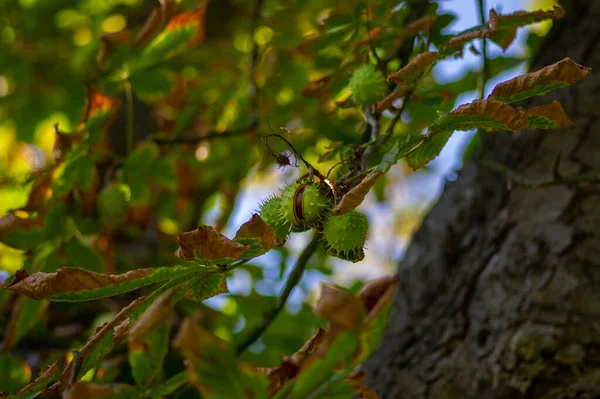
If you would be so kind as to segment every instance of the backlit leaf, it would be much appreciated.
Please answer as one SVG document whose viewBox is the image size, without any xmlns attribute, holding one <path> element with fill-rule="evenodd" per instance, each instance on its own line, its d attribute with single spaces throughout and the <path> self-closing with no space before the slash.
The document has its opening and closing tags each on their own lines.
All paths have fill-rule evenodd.
<svg viewBox="0 0 600 399">
<path fill-rule="evenodd" d="M 198 302 L 200 302 L 219 294 L 228 292 L 227 284 L 225 275 L 220 273 L 203 273 L 191 278 L 183 284 L 182 289 L 187 291 L 184 296 L 186 299 Z"/>
<path fill-rule="evenodd" d="M 530 97 L 543 95 L 553 90 L 570 85 L 584 78 L 591 72 L 590 68 L 583 67 L 567 57 L 556 63 L 543 68 L 538 71 L 525 74 L 496 85 L 488 98 L 503 101 L 509 103 L 522 100 Z"/>
<path fill-rule="evenodd" d="M 36 397 L 39 393 L 45 389 L 47 385 L 53 381 L 57 375 L 60 367 L 58 360 L 52 364 L 53 365 L 48 366 L 45 370 L 41 371 L 38 377 L 33 381 L 26 386 L 21 389 L 17 392 L 13 394 L 8 396 L 9 399 L 30 399 Z M 1 371 L 0 375 L 6 376 L 10 374 L 2 372 Z M 1 393 L 0 397 L 2 397 Z"/>
<path fill-rule="evenodd" d="M 575 126 L 573 122 L 569 120 L 561 104 L 554 100 L 552 103 L 542 105 L 531 108 L 527 110 L 527 115 L 529 122 L 529 127 L 532 128 L 546 129 L 567 128 L 571 128 Z"/>
</svg>

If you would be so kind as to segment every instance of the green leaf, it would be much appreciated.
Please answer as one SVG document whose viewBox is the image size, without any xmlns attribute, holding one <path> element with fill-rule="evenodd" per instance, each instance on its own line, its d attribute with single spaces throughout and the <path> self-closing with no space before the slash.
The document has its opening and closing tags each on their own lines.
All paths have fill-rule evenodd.
<svg viewBox="0 0 600 399">
<path fill-rule="evenodd" d="M 188 381 L 189 376 L 187 371 L 182 371 L 165 381 L 157 385 L 150 389 L 145 392 L 144 397 L 149 398 L 154 398 L 166 396 L 172 393 Z"/>
<path fill-rule="evenodd" d="M 175 86 L 174 82 L 168 72 L 162 69 L 153 69 L 134 72 L 130 77 L 131 86 L 134 94 L 143 101 L 150 102 L 156 101 L 165 97 L 171 93 Z"/>
<path fill-rule="evenodd" d="M 423 166 L 436 157 L 437 157 L 454 131 L 443 131 L 435 134 L 425 136 L 425 139 L 421 145 L 413 152 L 406 156 L 406 160 L 409 166 L 415 170 Z"/>
<path fill-rule="evenodd" d="M 60 196 L 69 192 L 74 188 L 85 190 L 90 187 L 94 179 L 94 172 L 95 166 L 93 158 L 86 154 L 80 154 L 78 155 L 70 153 L 65 162 L 64 166 L 57 175 L 52 184 L 52 188 L 54 196 Z"/>
<path fill-rule="evenodd" d="M 242 373 L 238 367 L 235 355 L 232 349 L 228 344 L 197 325 L 192 319 L 186 318 L 183 323 L 174 341 L 174 346 L 182 352 L 185 358 L 191 382 L 202 395 L 203 399 L 238 398 L 246 397 L 244 393 L 244 381 Z"/>
<path fill-rule="evenodd" d="M 3 345 L 5 349 L 15 346 L 23 336 L 24 336 L 37 324 L 48 305 L 49 301 L 38 301 L 25 296 L 19 296 L 14 306 L 8 326 L 5 332 Z"/>
<path fill-rule="evenodd" d="M 343 331 L 331 344 L 323 356 L 315 359 L 307 368 L 303 368 L 300 373 L 296 378 L 290 397 L 292 399 L 299 399 L 304 398 L 312 391 L 318 387 L 333 375 L 337 366 L 341 364 L 346 368 L 350 367 L 351 359 L 358 344 L 358 336 L 354 333 L 350 331 Z"/>
<path fill-rule="evenodd" d="M 185 298 L 193 301 L 200 302 L 219 294 L 228 292 L 225 275 L 221 273 L 203 273 L 188 280 L 182 285 L 181 289 L 186 291 Z"/>
<path fill-rule="evenodd" d="M 70 265 L 76 267 L 93 271 L 100 272 L 104 270 L 104 264 L 102 258 L 89 247 L 79 240 L 78 238 L 74 237 L 66 243 L 64 248 Z"/>
<path fill-rule="evenodd" d="M 164 360 L 167 354 L 173 315 L 173 295 L 175 291 L 171 290 L 160 297 L 149 306 L 130 328 L 128 341 L 129 351 L 128 353 L 133 377 L 138 387 L 145 388 L 153 384 L 159 377 L 163 367 Z"/>
<path fill-rule="evenodd" d="M 24 271 L 17 274 L 15 280 L 6 288 L 36 299 L 47 299 L 51 301 L 62 302 L 60 301 L 70 302 L 87 301 L 117 295 L 162 281 L 190 275 L 198 271 L 198 269 L 184 266 L 176 266 L 172 267 L 165 267 L 133 270 L 119 275 L 109 275 L 76 268 L 67 267 L 58 269 L 56 273 L 36 273 L 30 276 Z"/>
<path fill-rule="evenodd" d="M 7 353 L 0 353 L 0 377 L 0 390 L 9 393 L 15 393 L 22 387 L 29 383 L 31 376 L 31 370 L 23 360 L 18 359 Z"/>
<path fill-rule="evenodd" d="M 18 391 L 18 392 L 8 396 L 8 399 L 32 399 L 38 397 L 40 392 L 44 390 L 49 383 L 55 381 L 59 368 L 59 362 L 57 361 L 41 372 L 37 378 L 26 386 Z M 2 371 L 1 360 L 0 363 L 0 375 L 5 376 L 14 374 L 7 374 Z M 2 385 L 0 381 L 0 390 Z M 1 359 L 4 355 L 0 355 Z"/>
<path fill-rule="evenodd" d="M 136 60 L 133 61 L 130 69 L 133 71 L 149 67 L 174 56 L 180 53 L 187 48 L 190 44 L 194 44 L 202 39 L 203 35 L 204 13 L 204 9 L 200 9 L 196 11 L 180 14 L 172 18 L 163 30 L 143 48 Z"/>
<path fill-rule="evenodd" d="M 400 140 L 397 140 L 393 147 L 383 156 L 382 160 L 379 165 L 375 168 L 375 172 L 387 173 L 393 165 L 394 165 L 401 159 L 406 156 L 407 153 L 422 141 L 422 137 L 408 135 L 405 141 L 401 143 Z"/>
</svg>

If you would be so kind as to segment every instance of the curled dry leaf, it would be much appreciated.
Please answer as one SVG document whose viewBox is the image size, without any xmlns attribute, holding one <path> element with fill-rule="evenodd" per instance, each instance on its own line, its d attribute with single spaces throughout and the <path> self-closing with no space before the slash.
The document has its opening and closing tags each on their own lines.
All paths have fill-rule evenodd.
<svg viewBox="0 0 600 399">
<path fill-rule="evenodd" d="M 333 216 L 340 216 L 350 212 L 359 206 L 363 201 L 365 197 L 376 182 L 379 177 L 385 173 L 380 172 L 376 172 L 361 181 L 360 183 L 342 197 L 341 201 L 340 201 L 333 210 Z"/>
<path fill-rule="evenodd" d="M 139 279 L 149 276 L 153 269 L 142 269 L 132 270 L 123 274 L 115 275 L 110 275 L 98 273 L 83 269 L 71 267 L 59 268 L 55 273 L 44 273 L 42 272 L 29 275 L 26 271 L 18 272 L 13 282 L 6 287 L 8 289 L 35 299 L 41 299 L 50 298 L 54 295 L 69 292 L 77 292 L 85 290 L 94 290 L 111 285 Z"/>
<path fill-rule="evenodd" d="M 487 99 L 494 99 L 510 103 L 534 96 L 543 95 L 552 90 L 570 85 L 584 78 L 591 72 L 591 68 L 584 67 L 576 63 L 568 57 L 556 63 L 543 68 L 538 71 L 525 74 L 496 85 Z"/>
<path fill-rule="evenodd" d="M 277 392 L 284 386 L 286 382 L 294 378 L 300 369 L 305 359 L 306 359 L 323 343 L 326 330 L 319 326 L 317 330 L 299 350 L 290 357 L 284 357 L 281 364 L 277 367 L 271 368 L 257 368 L 266 374 L 269 381 L 269 398 Z"/>
<path fill-rule="evenodd" d="M 399 84 L 404 84 L 413 80 L 416 75 L 424 69 L 432 64 L 439 58 L 439 54 L 436 52 L 431 52 L 427 51 L 417 55 L 407 64 L 399 70 L 388 75 L 387 80 L 389 81 L 393 81 Z"/>
<path fill-rule="evenodd" d="M 461 105 L 449 114 L 441 118 L 429 127 L 429 133 L 434 134 L 441 131 L 464 130 L 470 130 L 477 126 L 483 127 L 488 130 L 504 130 L 519 131 L 528 127 L 528 120 L 525 111 L 520 108 L 516 109 L 512 107 L 504 102 L 491 99 L 486 100 L 476 100 L 468 104 Z M 476 117 L 473 121 L 462 117 Z M 480 118 L 485 116 L 487 120 Z"/>
<path fill-rule="evenodd" d="M 357 298 L 363 303 L 368 313 L 372 310 L 389 288 L 396 285 L 398 281 L 398 277 L 389 275 L 391 276 L 384 276 L 374 280 L 369 281 L 361 290 L 357 295 Z"/>
<path fill-rule="evenodd" d="M 372 106 L 372 112 L 375 113 L 383 112 L 385 110 L 391 107 L 394 101 L 398 99 L 407 95 L 410 91 L 410 89 L 406 87 L 399 87 L 394 91 L 378 103 Z"/>
<path fill-rule="evenodd" d="M 481 38 L 481 39 L 494 37 L 497 33 L 497 31 L 491 29 L 485 28 L 486 29 L 481 29 L 473 31 L 470 31 L 454 37 L 449 40 L 448 45 L 455 47 L 462 47 L 466 43 L 474 39 Z"/>
<path fill-rule="evenodd" d="M 236 239 L 245 238 L 250 238 L 259 239 L 264 251 L 270 250 L 274 244 L 275 238 L 273 229 L 266 224 L 260 217 L 258 214 L 253 214 L 250 220 L 243 224 L 237 232 L 235 237 Z"/>
<path fill-rule="evenodd" d="M 551 129 L 558 128 L 571 128 L 575 126 L 573 122 L 569 120 L 561 104 L 557 101 L 553 101 L 552 103 L 542 105 L 531 108 L 526 111 L 529 121 L 530 127 L 535 128 Z"/>
<path fill-rule="evenodd" d="M 414 36 L 416 33 L 429 30 L 439 19 L 439 15 L 430 15 L 418 19 L 410 23 L 404 28 L 399 37 L 396 47 L 400 48 L 408 38 Z"/>
<path fill-rule="evenodd" d="M 179 246 L 175 254 L 179 258 L 187 260 L 194 259 L 197 252 L 199 258 L 207 260 L 226 259 L 238 259 L 251 246 L 233 241 L 218 232 L 211 226 L 200 226 L 195 230 L 178 234 L 177 239 Z"/>
<path fill-rule="evenodd" d="M 90 362 L 87 358 L 96 348 L 101 341 L 118 326 L 122 327 L 128 325 L 129 316 L 134 310 L 148 299 L 148 295 L 136 299 L 124 308 L 109 322 L 105 323 L 102 327 L 98 328 L 94 334 L 87 341 L 83 347 L 79 352 L 79 358 L 82 362 L 82 366 L 79 370 L 79 375 L 73 380 L 77 381 L 79 377 L 85 374 L 89 369 L 95 365 L 99 358 L 95 358 Z M 69 383 L 73 369 L 72 365 L 73 359 L 65 368 L 62 373 L 58 382 L 57 382 L 49 388 L 50 391 L 57 394 L 65 390 Z M 113 345 L 119 343 L 127 334 L 122 330 L 121 333 L 113 335 Z"/>
<path fill-rule="evenodd" d="M 356 330 L 360 325 L 363 315 L 361 302 L 354 296 L 346 291 L 327 284 L 322 284 L 320 296 L 315 308 L 314 313 L 319 316 L 327 318 L 331 322 L 331 327 L 330 331 L 338 332 L 342 330 Z"/>
</svg>

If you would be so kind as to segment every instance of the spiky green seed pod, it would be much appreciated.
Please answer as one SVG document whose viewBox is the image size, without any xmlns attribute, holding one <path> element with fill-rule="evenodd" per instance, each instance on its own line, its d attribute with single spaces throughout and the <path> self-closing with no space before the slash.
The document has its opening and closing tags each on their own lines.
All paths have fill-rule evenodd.
<svg viewBox="0 0 600 399">
<path fill-rule="evenodd" d="M 330 255 L 346 260 L 354 262 L 361 261 L 364 257 L 364 246 L 368 233 L 368 221 L 365 215 L 355 210 L 341 216 L 329 216 L 324 223 L 322 232 L 325 242 L 325 247 Z"/>
<path fill-rule="evenodd" d="M 331 201 L 324 193 L 320 192 L 318 185 L 314 183 L 294 183 L 294 184 L 286 186 L 282 192 L 281 199 L 281 215 L 291 227 L 291 231 L 295 232 L 308 230 L 308 226 L 312 226 L 322 220 L 323 216 L 331 206 Z"/>
<path fill-rule="evenodd" d="M 388 90 L 386 81 L 384 77 L 370 65 L 363 65 L 355 70 L 349 82 L 349 86 L 352 91 L 352 98 L 355 103 L 364 107 L 369 106 L 383 99 L 385 96 Z"/>
<path fill-rule="evenodd" d="M 280 197 L 272 196 L 262 202 L 260 206 L 259 215 L 274 231 L 276 237 L 281 238 L 285 238 L 289 233 L 291 228 L 284 218 L 281 217 L 281 208 Z"/>
</svg>

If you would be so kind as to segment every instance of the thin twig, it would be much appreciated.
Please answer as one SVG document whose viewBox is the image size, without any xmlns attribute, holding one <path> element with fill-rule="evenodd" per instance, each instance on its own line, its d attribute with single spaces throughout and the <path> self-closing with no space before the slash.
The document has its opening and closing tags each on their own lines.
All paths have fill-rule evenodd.
<svg viewBox="0 0 600 399">
<path fill-rule="evenodd" d="M 304 272 L 306 266 L 310 258 L 316 250 L 319 239 L 318 235 L 314 234 L 313 238 L 300 254 L 293 269 L 290 273 L 284 287 L 273 308 L 263 314 L 262 321 L 245 334 L 236 346 L 236 352 L 238 355 L 242 353 L 253 343 L 259 338 L 273 321 L 285 305 L 289 296 L 300 280 Z"/>
<path fill-rule="evenodd" d="M 503 175 L 508 180 L 509 188 L 513 184 L 517 184 L 526 188 L 539 188 L 560 185 L 565 185 L 583 183 L 591 183 L 600 184 L 600 175 L 596 174 L 589 174 L 570 176 L 563 176 L 558 173 L 555 165 L 554 179 L 538 182 L 533 182 L 522 175 L 497 162 L 486 160 L 481 160 L 480 165 L 486 168 L 495 171 Z"/>
<path fill-rule="evenodd" d="M 250 100 L 251 115 L 250 117 L 249 126 L 254 126 L 258 120 L 258 110 L 259 90 L 256 79 L 255 73 L 259 52 L 259 48 L 258 44 L 254 38 L 255 31 L 259 20 L 263 2 L 263 0 L 256 0 L 252 16 L 250 34 L 253 39 L 253 45 L 249 62 L 249 85 L 248 92 Z"/>
<path fill-rule="evenodd" d="M 82 357 L 79 351 L 76 350 L 72 351 L 73 356 L 71 362 L 71 375 L 67 386 L 65 390 L 65 394 L 70 390 L 73 385 L 77 382 L 78 376 L 82 366 Z"/>
<path fill-rule="evenodd" d="M 128 79 L 125 83 L 125 91 L 127 106 L 127 125 L 126 136 L 127 154 L 131 153 L 133 148 L 134 134 L 134 110 L 132 88 L 131 84 Z"/>
<path fill-rule="evenodd" d="M 489 65 L 487 55 L 487 39 L 482 37 L 482 47 L 481 51 L 482 59 L 482 68 L 479 77 L 479 82 L 478 86 L 479 92 L 479 99 L 483 99 L 485 95 L 485 86 L 489 77 Z M 479 14 L 481 24 L 484 24 L 486 20 L 485 13 L 485 9 L 484 0 L 478 0 L 478 4 Z"/>
</svg>

